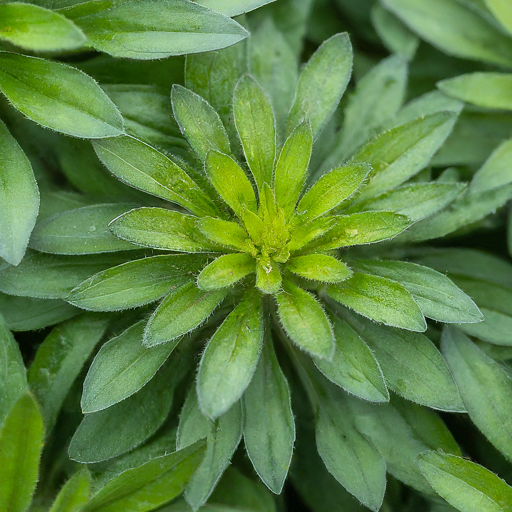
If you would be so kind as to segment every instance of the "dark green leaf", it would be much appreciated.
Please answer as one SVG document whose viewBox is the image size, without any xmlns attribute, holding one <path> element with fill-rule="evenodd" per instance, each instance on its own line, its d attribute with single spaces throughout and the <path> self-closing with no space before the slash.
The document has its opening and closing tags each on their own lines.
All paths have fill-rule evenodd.
<svg viewBox="0 0 512 512">
<path fill-rule="evenodd" d="M 89 471 L 85 468 L 73 474 L 62 488 L 59 493 L 49 512 L 81 512 L 89 499 L 91 484 L 91 477 Z"/>
<path fill-rule="evenodd" d="M 216 259 L 202 270 L 197 279 L 197 285 L 200 289 L 209 291 L 229 287 L 239 281 L 246 276 L 255 271 L 255 260 L 251 255 L 243 253 L 235 253 L 233 254 L 225 254 Z"/>
</svg>

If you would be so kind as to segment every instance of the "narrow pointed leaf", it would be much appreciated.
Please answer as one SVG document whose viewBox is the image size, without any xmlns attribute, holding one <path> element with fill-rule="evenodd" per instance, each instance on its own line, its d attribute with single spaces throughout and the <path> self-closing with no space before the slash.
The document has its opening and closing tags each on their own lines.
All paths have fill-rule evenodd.
<svg viewBox="0 0 512 512">
<path fill-rule="evenodd" d="M 253 10 L 263 5 L 271 3 L 276 0 L 198 0 L 197 3 L 204 6 L 228 16 L 237 16 Z"/>
<path fill-rule="evenodd" d="M 226 296 L 228 290 L 206 291 L 198 289 L 192 281 L 182 286 L 169 294 L 151 316 L 144 333 L 144 344 L 149 347 L 170 341 L 193 330 L 205 321 Z"/>
<path fill-rule="evenodd" d="M 295 426 L 291 403 L 289 386 L 276 358 L 268 332 L 267 337 L 254 375 L 243 396 L 244 420 L 244 438 L 246 450 L 256 471 L 262 480 L 272 492 L 280 495 L 290 466 L 295 438 Z"/>
<path fill-rule="evenodd" d="M 242 26 L 227 17 L 209 10 L 198 4 L 184 0 L 161 0 L 158 5 L 149 0 L 109 0 L 105 2 L 90 1 L 60 10 L 62 14 L 71 19 L 83 30 L 93 48 L 117 57 L 146 60 L 151 59 L 160 59 L 174 55 L 202 52 L 223 48 L 234 44 L 247 37 L 248 33 Z"/>
<path fill-rule="evenodd" d="M 40 456 L 43 446 L 43 421 L 35 400 L 29 393 L 22 395 L 11 409 L 0 430 L 0 480 L 2 484 L 0 488 L 0 509 L 11 512 L 25 512 L 31 501 L 38 477 L 38 469 Z"/>
<path fill-rule="evenodd" d="M 122 203 L 114 204 L 97 204 L 67 211 L 57 214 L 36 225 L 30 240 L 30 247 L 41 252 L 72 255 L 77 254 L 89 254 L 127 250 L 132 250 L 140 248 L 135 245 L 115 237 L 109 229 L 109 224 L 116 218 L 131 209 L 134 205 Z"/>
<path fill-rule="evenodd" d="M 140 190 L 175 203 L 200 216 L 209 215 L 217 216 L 217 209 L 213 202 L 205 193 L 188 175 L 185 171 L 169 158 L 158 150 L 135 138 L 128 136 L 124 136 L 101 141 L 95 141 L 94 148 L 100 159 L 110 171 L 122 181 Z"/>
<path fill-rule="evenodd" d="M 87 314 L 63 323 L 53 329 L 40 346 L 28 373 L 28 380 L 31 388 L 41 407 L 41 411 L 46 430 L 51 431 L 66 397 L 73 384 L 98 343 L 106 331 L 109 319 L 105 316 Z"/>
<path fill-rule="evenodd" d="M 243 214 L 246 209 L 255 213 L 257 210 L 257 205 L 255 193 L 250 181 L 238 164 L 230 157 L 216 151 L 210 151 L 206 160 L 206 170 L 210 180 L 222 199 L 235 213 L 239 218 L 243 218 Z"/>
<path fill-rule="evenodd" d="M 86 467 L 83 469 L 76 472 L 65 484 L 60 491 L 49 512 L 80 512 L 88 502 L 92 483 L 90 474 Z"/>
<path fill-rule="evenodd" d="M 456 381 L 466 408 L 472 420 L 483 433 L 507 458 L 512 459 L 512 413 L 506 404 L 510 401 L 512 394 L 512 379 L 505 369 L 484 353 L 462 333 L 454 328 L 445 328 L 442 339 L 442 350 Z"/>
<path fill-rule="evenodd" d="M 174 116 L 180 127 L 181 132 L 185 136 L 200 159 L 204 161 L 209 151 L 214 150 L 227 154 L 231 153 L 229 138 L 218 114 L 208 102 L 200 96 L 180 85 L 174 84 L 172 90 L 171 96 Z"/>
<path fill-rule="evenodd" d="M 334 209 L 344 201 L 351 197 L 363 183 L 370 171 L 370 167 L 365 164 L 352 164 L 335 169 L 321 177 L 313 186 L 302 198 L 296 208 L 301 220 L 310 221 Z"/>
<path fill-rule="evenodd" d="M 333 283 L 342 281 L 350 277 L 352 273 L 350 269 L 346 264 L 331 256 L 322 254 L 309 254 L 307 255 L 294 257 L 289 260 L 286 265 L 287 270 L 307 279 Z"/>
<path fill-rule="evenodd" d="M 162 208 L 139 208 L 130 211 L 111 221 L 110 228 L 117 237 L 139 245 L 165 250 L 191 253 L 216 251 L 219 247 L 203 235 L 196 225 L 197 217 Z"/>
<path fill-rule="evenodd" d="M 225 320 L 208 343 L 200 362 L 197 383 L 197 390 L 201 410 L 211 418 L 217 418 L 226 412 L 235 402 L 239 400 L 250 382 L 255 371 L 262 347 L 264 330 L 262 305 L 260 295 L 249 293 L 243 300 Z"/>
<path fill-rule="evenodd" d="M 255 260 L 251 255 L 242 253 L 235 253 L 221 256 L 215 260 L 202 270 L 197 279 L 197 284 L 200 289 L 209 291 L 231 286 L 249 274 L 255 271 Z"/>
<path fill-rule="evenodd" d="M 312 295 L 289 281 L 284 281 L 282 290 L 277 296 L 278 309 L 279 317 L 287 333 L 295 344 L 302 349 L 319 358 L 328 359 L 332 357 L 334 349 L 334 337 L 330 323 L 322 307 Z"/>
<path fill-rule="evenodd" d="M 0 184 L 0 257 L 12 265 L 16 265 L 20 263 L 24 255 L 31 232 L 35 224 L 39 206 L 39 193 L 30 162 L 17 142 L 10 134 L 6 126 L 0 120 L 0 152 L 2 159 L 0 163 L 0 171 L 2 178 Z"/>
<path fill-rule="evenodd" d="M 242 145 L 247 162 L 260 192 L 264 183 L 271 184 L 276 150 L 276 134 L 275 121 L 271 105 L 264 91 L 251 76 L 245 75 L 238 83 L 235 89 L 233 104 L 234 120 Z"/>
<path fill-rule="evenodd" d="M 484 164 L 473 177 L 470 187 L 470 193 L 475 194 L 482 193 L 508 185 L 512 182 L 512 178 L 510 174 L 509 162 L 512 155 L 512 140 L 507 140 L 498 146 Z"/>
<path fill-rule="evenodd" d="M 215 243 L 251 254 L 256 255 L 256 250 L 248 235 L 247 231 L 241 226 L 238 223 L 210 217 L 206 217 L 199 220 L 197 224 L 202 233 Z"/>
<path fill-rule="evenodd" d="M 298 251 L 309 244 L 311 242 L 317 239 L 328 232 L 337 222 L 337 217 L 329 216 L 322 217 L 305 224 L 299 224 L 292 230 L 290 242 L 289 242 L 287 247 L 291 254 L 292 253 Z"/>
<path fill-rule="evenodd" d="M 65 134 L 81 138 L 99 138 L 117 136 L 123 132 L 123 119 L 116 107 L 93 79 L 77 69 L 58 62 L 6 52 L 0 52 L 0 90 L 7 98 L 11 104 L 31 120 L 43 126 Z"/>
<path fill-rule="evenodd" d="M 57 13 L 36 5 L 17 3 L 7 3 L 0 6 L 0 38 L 27 50 L 38 51 L 48 51 L 71 50 L 82 47 L 86 41 L 86 38 L 82 31 L 68 19 Z"/>
<path fill-rule="evenodd" d="M 316 137 L 332 116 L 342 97 L 349 82 L 352 71 L 352 62 L 353 56 L 351 43 L 347 33 L 342 33 L 333 36 L 322 44 L 310 59 L 302 71 L 298 82 L 295 100 L 288 118 L 287 131 L 289 135 L 301 122 L 306 121 L 310 122 L 313 133 Z"/>
<path fill-rule="evenodd" d="M 440 496 L 453 506 L 463 512 L 479 512 L 484 510 L 490 512 L 510 512 L 512 508 L 512 488 L 503 480 L 484 467 L 458 456 L 433 451 L 429 451 L 420 455 L 418 459 L 419 466 L 425 477 Z"/>
<path fill-rule="evenodd" d="M 81 308 L 94 311 L 115 311 L 134 308 L 156 301 L 190 279 L 190 273 L 195 273 L 201 270 L 208 260 L 197 255 L 176 255 L 172 254 L 149 257 L 125 263 L 98 273 L 81 283 L 71 291 L 65 300 Z"/>
</svg>

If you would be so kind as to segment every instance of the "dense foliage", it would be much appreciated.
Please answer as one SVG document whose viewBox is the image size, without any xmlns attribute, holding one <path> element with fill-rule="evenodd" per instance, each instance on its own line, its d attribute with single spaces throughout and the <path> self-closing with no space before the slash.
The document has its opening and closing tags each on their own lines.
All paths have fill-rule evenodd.
<svg viewBox="0 0 512 512">
<path fill-rule="evenodd" d="M 356 511 L 512 512 L 512 262 L 512 222 L 504 207 L 512 197 L 512 74 L 512 11 L 507 0 L 201 0 L 41 0 L 33 3 L 0 2 L 0 305 L 0 510 L 68 512 L 181 511 Z"/>
</svg>

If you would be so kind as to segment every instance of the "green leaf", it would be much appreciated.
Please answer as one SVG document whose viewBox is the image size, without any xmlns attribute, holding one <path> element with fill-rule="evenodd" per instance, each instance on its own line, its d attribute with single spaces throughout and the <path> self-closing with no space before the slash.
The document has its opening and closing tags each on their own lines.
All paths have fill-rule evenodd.
<svg viewBox="0 0 512 512">
<path fill-rule="evenodd" d="M 222 415 L 238 401 L 249 384 L 256 369 L 262 346 L 264 333 L 263 312 L 261 297 L 256 293 L 248 293 L 244 298 L 218 329 L 208 343 L 200 361 L 197 380 L 197 391 L 201 410 L 209 417 L 214 419 Z"/>
<path fill-rule="evenodd" d="M 300 224 L 294 228 L 291 234 L 290 242 L 288 243 L 287 247 L 290 253 L 296 252 L 323 235 L 327 233 L 337 221 L 336 217 L 328 216 L 330 217 L 323 217 L 315 219 L 315 220 L 305 224 Z"/>
<path fill-rule="evenodd" d="M 287 132 L 289 134 L 304 121 L 310 122 L 314 137 L 318 136 L 320 131 L 333 115 L 347 86 L 351 76 L 353 55 L 350 40 L 347 32 L 333 36 L 322 44 L 309 60 L 300 75 L 294 103 L 288 117 Z"/>
<path fill-rule="evenodd" d="M 383 501 L 386 484 L 386 465 L 382 457 L 366 438 L 356 430 L 344 411 L 347 406 L 345 398 L 341 390 L 325 382 L 323 386 L 323 396 L 319 397 L 319 409 L 316 427 L 316 442 L 318 451 L 327 468 L 339 483 L 367 507 L 376 512 L 380 507 Z"/>
<path fill-rule="evenodd" d="M 286 141 L 277 160 L 275 168 L 274 187 L 275 197 L 278 204 L 283 210 L 287 218 L 291 217 L 304 185 L 306 178 L 312 151 L 313 139 L 313 135 L 311 127 L 306 121 L 297 127 L 290 135 Z"/>
<path fill-rule="evenodd" d="M 189 282 L 169 294 L 162 302 L 150 318 L 144 333 L 144 343 L 148 348 L 170 341 L 195 329 L 207 319 L 218 305 L 223 301 L 227 294 L 227 290 L 218 290 L 209 292 L 198 289 L 193 282 Z"/>
<path fill-rule="evenodd" d="M 109 227 L 117 237 L 140 245 L 165 250 L 192 253 L 210 252 L 218 250 L 218 246 L 205 237 L 196 226 L 197 217 L 162 208 L 137 208 L 122 215 L 112 221 Z"/>
<path fill-rule="evenodd" d="M 377 196 L 394 188 L 415 175 L 429 164 L 431 159 L 451 132 L 458 116 L 452 112 L 439 112 L 434 114 L 414 120 L 406 124 L 397 127 L 383 133 L 368 143 L 352 157 L 352 161 L 359 162 L 365 162 L 373 167 L 370 182 L 356 199 L 360 201 Z"/>
<path fill-rule="evenodd" d="M 475 105 L 486 108 L 512 110 L 512 74 L 499 73 L 495 72 L 476 72 L 441 81 L 437 83 L 438 88 L 446 94 L 450 96 Z"/>
<path fill-rule="evenodd" d="M 225 414 L 213 422 L 202 414 L 198 404 L 196 390 L 191 387 L 181 413 L 177 441 L 177 448 L 181 449 L 205 437 L 207 438 L 207 449 L 202 463 L 189 481 L 184 495 L 187 501 L 195 511 L 206 502 L 230 462 L 233 455 L 240 442 L 242 435 L 242 413 L 240 405 L 236 404 Z"/>
<path fill-rule="evenodd" d="M 342 247 L 346 247 L 374 243 L 393 238 L 404 231 L 411 225 L 411 221 L 403 215 L 392 212 L 379 212 L 366 212 L 334 217 L 331 228 L 324 235 L 320 236 L 305 246 L 304 250 L 310 252 L 315 251 L 325 251 Z"/>
<path fill-rule="evenodd" d="M 237 16 L 253 10 L 263 5 L 271 3 L 276 0 L 197 0 L 197 3 L 228 16 Z"/>
<path fill-rule="evenodd" d="M 460 391 L 465 406 L 471 419 L 490 441 L 508 458 L 512 460 L 512 413 L 508 405 L 512 395 L 512 379 L 505 369 L 485 354 L 463 334 L 454 328 L 448 327 L 443 331 L 442 346 L 443 354 L 450 367 Z"/>
<path fill-rule="evenodd" d="M 334 319 L 333 323 L 335 342 L 335 352 L 331 361 L 313 357 L 316 366 L 329 380 L 357 397 L 373 402 L 389 402 L 389 395 L 381 368 L 372 352 L 366 344 L 348 324 L 339 319 Z"/>
<path fill-rule="evenodd" d="M 22 395 L 11 409 L 0 430 L 0 480 L 2 484 L 0 488 L 0 509 L 11 512 L 25 512 L 31 501 L 38 477 L 38 469 L 40 456 L 43 446 L 43 421 L 35 401 L 31 395 L 27 393 Z"/>
<path fill-rule="evenodd" d="M 130 136 L 124 136 L 101 141 L 95 141 L 93 146 L 100 159 L 112 173 L 124 182 L 140 190 L 175 203 L 187 209 L 198 216 L 210 215 L 217 216 L 217 209 L 213 202 L 205 193 L 188 175 L 184 170 L 165 155 L 156 149 Z"/>
<path fill-rule="evenodd" d="M 256 272 L 256 287 L 265 294 L 276 294 L 281 290 L 282 282 L 282 277 L 279 264 L 268 258 L 261 258 L 257 261 Z"/>
<path fill-rule="evenodd" d="M 146 348 L 142 342 L 146 322 L 142 321 L 135 324 L 103 345 L 95 357 L 89 369 L 84 382 L 81 403 L 82 411 L 86 414 L 93 413 L 107 408 L 129 397 L 138 391 L 151 380 L 176 346 L 179 339 L 174 343 L 163 344 L 155 348 Z"/>
<path fill-rule="evenodd" d="M 27 381 L 26 372 L 23 360 L 18 344 L 9 330 L 2 315 L 0 313 L 0 389 L 2 389 L 0 396 L 0 426 L 11 409 L 21 396 L 27 387 Z"/>
<path fill-rule="evenodd" d="M 251 255 L 242 253 L 235 253 L 233 254 L 225 254 L 216 259 L 202 270 L 197 279 L 197 285 L 200 289 L 209 291 L 229 287 L 255 271 L 255 260 Z"/>
<path fill-rule="evenodd" d="M 0 172 L 2 176 L 0 187 L 1 198 L 0 205 L 0 257 L 12 265 L 16 265 L 20 263 L 24 255 L 31 232 L 35 224 L 39 206 L 39 196 L 37 184 L 35 180 L 30 162 L 17 142 L 10 134 L 4 123 L 0 121 L 0 153 L 3 159 L 0 163 Z"/>
<path fill-rule="evenodd" d="M 256 256 L 257 251 L 248 235 L 247 231 L 238 223 L 211 217 L 206 217 L 199 220 L 197 224 L 201 232 L 211 240 L 216 243 L 229 248 L 236 249 Z"/>
<path fill-rule="evenodd" d="M 197 273 L 208 260 L 198 255 L 177 255 L 173 254 L 149 257 L 125 263 L 108 269 L 92 276 L 74 288 L 66 298 L 67 301 L 83 309 L 94 311 L 115 311 L 139 307 L 157 300 L 171 292 L 175 288 L 184 284 L 190 279 L 190 273 Z"/>
<path fill-rule="evenodd" d="M 381 326 L 357 316 L 348 311 L 342 311 L 342 315 L 368 345 L 375 355 L 382 369 L 388 387 L 405 398 L 421 405 L 444 411 L 459 412 L 466 412 L 452 376 L 445 361 L 433 343 L 424 335 L 399 329 Z"/>
<path fill-rule="evenodd" d="M 49 512 L 81 512 L 84 507 L 87 503 L 89 499 L 91 484 L 91 477 L 89 472 L 85 467 L 84 469 L 77 471 L 65 484 L 60 491 Z"/>
<path fill-rule="evenodd" d="M 274 163 L 276 151 L 276 131 L 274 115 L 269 100 L 260 86 L 250 75 L 244 75 L 238 83 L 234 91 L 233 106 L 234 121 L 236 126 L 248 165 L 253 175 L 259 190 L 261 191 L 264 183 L 271 184 L 272 182 Z"/>
<path fill-rule="evenodd" d="M 93 48 L 117 57 L 146 60 L 164 58 L 173 55 L 202 52 L 226 47 L 234 44 L 247 37 L 248 33 L 242 26 L 230 19 L 194 3 L 184 0 L 161 0 L 157 5 L 149 0 L 108 0 L 102 3 L 92 0 L 60 10 L 64 15 L 74 21 L 84 32 Z"/>
<path fill-rule="evenodd" d="M 429 268 L 412 263 L 395 261 L 359 260 L 355 262 L 356 268 L 368 273 L 377 275 L 400 283 L 410 292 L 424 315 L 437 321 L 448 323 L 474 323 L 483 321 L 483 317 L 473 300 L 444 275 Z"/>
<path fill-rule="evenodd" d="M 484 164 L 474 176 L 471 182 L 469 193 L 475 195 L 504 187 L 508 185 L 512 182 L 512 178 L 510 175 L 510 160 L 512 156 L 512 139 L 504 142 L 498 146 Z"/>
<path fill-rule="evenodd" d="M 90 254 L 138 249 L 139 247 L 113 236 L 108 226 L 113 220 L 132 208 L 132 204 L 118 203 L 112 204 L 97 204 L 59 213 L 37 224 L 30 239 L 30 248 L 46 253 L 71 255 L 80 254 Z"/>
<path fill-rule="evenodd" d="M 284 281 L 282 291 L 277 294 L 277 300 L 279 317 L 285 330 L 295 344 L 312 355 L 328 360 L 332 358 L 335 346 L 334 337 L 330 323 L 321 305 L 311 294 L 289 281 Z"/>
<path fill-rule="evenodd" d="M 111 480 L 93 496 L 87 507 L 87 512 L 115 512 L 123 510 L 135 510 L 142 512 L 153 510 L 170 501 L 182 493 L 188 481 L 200 465 L 205 453 L 204 441 L 200 441 L 188 447 L 170 454 L 157 457 L 137 467 L 129 469 L 118 475 Z"/>
<path fill-rule="evenodd" d="M 421 220 L 434 214 L 441 210 L 450 204 L 466 190 L 466 185 L 462 183 L 417 183 L 419 184 L 406 185 L 390 191 L 374 198 L 355 205 L 350 211 L 368 210 L 377 211 L 392 211 L 404 215 L 414 222 Z"/>
<path fill-rule="evenodd" d="M 93 274 L 120 263 L 128 259 L 126 254 L 120 253 L 79 256 L 69 256 L 51 255 L 28 250 L 26 256 L 18 267 L 8 266 L 0 270 L 0 291 L 12 295 L 49 299 L 65 298 L 73 288 Z"/>
<path fill-rule="evenodd" d="M 71 50 L 79 48 L 86 42 L 86 38 L 82 31 L 68 19 L 61 15 L 36 5 L 17 3 L 7 3 L 0 6 L 0 38 L 24 49 L 35 51 L 48 51 Z"/>
<path fill-rule="evenodd" d="M 370 165 L 362 164 L 352 164 L 336 169 L 335 169 L 321 177 L 302 198 L 297 207 L 297 211 L 300 221 L 305 222 L 310 221 L 325 214 L 332 210 L 351 197 L 363 184 L 371 169 Z"/>
<path fill-rule="evenodd" d="M 206 160 L 206 171 L 211 182 L 224 202 L 233 210 L 238 217 L 242 219 L 245 209 L 255 213 L 257 212 L 257 203 L 255 194 L 251 183 L 240 166 L 230 157 L 213 150 L 208 153 Z"/>
<path fill-rule="evenodd" d="M 176 382 L 172 382 L 176 377 L 176 370 L 173 364 L 165 364 L 147 384 L 136 393 L 110 407 L 97 412 L 86 414 L 83 419 L 70 442 L 68 453 L 70 458 L 81 463 L 92 463 L 110 459 L 131 450 L 149 438 L 162 425 L 169 413 L 172 404 Z"/>
<path fill-rule="evenodd" d="M 428 42 L 449 55 L 492 63 L 508 67 L 512 66 L 512 41 L 472 9 L 455 0 L 434 0 L 427 5 L 420 0 L 383 0 L 383 5 L 401 19 L 410 28 Z"/>
<path fill-rule="evenodd" d="M 290 466 L 295 438 L 295 426 L 291 402 L 290 389 L 276 357 L 268 330 L 257 368 L 251 381 L 243 396 L 244 422 L 244 440 L 247 453 L 256 471 L 261 479 L 273 493 L 280 494 L 283 488 Z"/>
<path fill-rule="evenodd" d="M 41 407 L 41 411 L 46 430 L 50 432 L 54 425 L 62 405 L 70 389 L 96 346 L 106 331 L 109 319 L 105 316 L 86 314 L 65 322 L 54 328 L 39 347 L 34 360 L 28 372 L 28 380 L 31 388 Z"/>
<path fill-rule="evenodd" d="M 286 269 L 302 277 L 323 282 L 333 283 L 342 281 L 350 277 L 352 273 L 350 269 L 346 264 L 331 256 L 323 254 L 308 254 L 291 258 L 286 265 Z"/>
<path fill-rule="evenodd" d="M 100 138 L 116 136 L 123 132 L 123 119 L 115 106 L 94 80 L 79 70 L 64 64 L 43 59 L 5 52 L 0 52 L 0 90 L 13 106 L 34 122 L 56 131 L 80 138 Z"/>
<path fill-rule="evenodd" d="M 486 6 L 494 15 L 500 22 L 507 31 L 512 34 L 512 10 L 510 4 L 505 0 L 484 0 Z"/>
<path fill-rule="evenodd" d="M 441 449 L 448 453 L 460 454 L 460 450 L 447 427 L 435 412 L 402 399 L 397 396 L 393 395 L 390 403 L 376 406 L 351 398 L 349 402 L 349 410 L 357 429 L 370 440 L 385 460 L 388 472 L 396 478 L 419 491 L 431 495 L 435 493 L 420 471 L 416 459 L 419 454 L 429 449 Z"/>
<path fill-rule="evenodd" d="M 208 102 L 200 96 L 180 85 L 174 84 L 172 88 L 171 97 L 174 117 L 178 123 L 181 131 L 197 154 L 200 160 L 204 161 L 209 151 L 214 150 L 227 154 L 231 152 L 229 139 L 223 124 L 218 114 Z"/>
<path fill-rule="evenodd" d="M 433 451 L 429 451 L 419 455 L 418 462 L 421 471 L 437 493 L 452 505 L 462 512 L 508 512 L 512 511 L 512 488 L 504 481 L 485 468 L 464 458 Z"/>
</svg>

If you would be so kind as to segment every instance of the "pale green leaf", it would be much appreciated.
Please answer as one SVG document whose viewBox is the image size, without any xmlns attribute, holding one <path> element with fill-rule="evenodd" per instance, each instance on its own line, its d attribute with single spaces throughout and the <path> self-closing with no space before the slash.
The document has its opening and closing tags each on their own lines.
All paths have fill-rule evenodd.
<svg viewBox="0 0 512 512">
<path fill-rule="evenodd" d="M 271 3 L 276 0 L 196 0 L 197 3 L 204 6 L 228 16 L 237 16 L 253 10 L 263 5 Z"/>
<path fill-rule="evenodd" d="M 235 253 L 233 254 L 225 254 L 216 259 L 202 270 L 197 279 L 197 285 L 200 289 L 208 291 L 229 287 L 236 283 L 251 273 L 255 272 L 255 260 L 251 255 L 243 253 Z"/>
<path fill-rule="evenodd" d="M 323 254 L 308 254 L 302 256 L 292 257 L 286 264 L 286 269 L 302 277 L 323 282 L 328 282 L 332 283 L 342 281 L 350 277 L 352 273 L 349 267 L 341 261 L 331 256 Z"/>
<path fill-rule="evenodd" d="M 229 248 L 235 249 L 255 255 L 257 251 L 248 235 L 247 231 L 238 223 L 210 217 L 206 217 L 198 220 L 197 225 L 203 234 L 216 243 Z M 247 211 L 244 217 L 247 218 Z"/>
<path fill-rule="evenodd" d="M 512 156 L 512 138 L 499 145 L 493 152 L 484 164 L 473 177 L 469 190 L 470 194 L 477 195 L 486 192 L 504 187 L 508 185 L 512 182 L 512 177 L 510 171 L 510 163 Z"/>
<path fill-rule="evenodd" d="M 507 30 L 512 35 L 512 7 L 507 0 L 484 0 L 486 6 L 494 15 L 499 21 Z"/>
<path fill-rule="evenodd" d="M 91 476 L 86 467 L 84 469 L 77 471 L 64 485 L 57 496 L 49 512 L 81 512 L 89 499 L 91 484 Z"/>
</svg>

